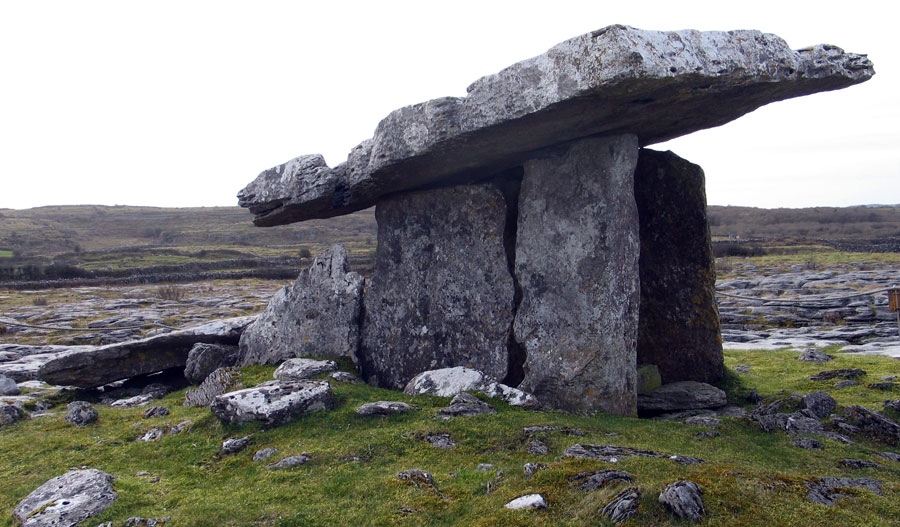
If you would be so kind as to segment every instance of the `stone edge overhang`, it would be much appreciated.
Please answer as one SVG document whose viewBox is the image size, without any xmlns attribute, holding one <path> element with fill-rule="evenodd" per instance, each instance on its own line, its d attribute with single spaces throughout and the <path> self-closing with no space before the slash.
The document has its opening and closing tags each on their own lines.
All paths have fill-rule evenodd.
<svg viewBox="0 0 900 527">
<path fill-rule="evenodd" d="M 523 61 L 473 82 L 465 98 L 445 97 L 397 109 L 378 124 L 374 136 L 353 148 L 346 162 L 330 169 L 320 155 L 304 155 L 265 171 L 238 194 L 239 204 L 255 214 L 254 225 L 271 226 L 342 215 L 373 206 L 380 197 L 397 192 L 438 185 L 472 182 L 517 165 L 538 150 L 590 136 L 635 133 L 643 147 L 703 129 L 720 126 L 771 102 L 847 87 L 870 79 L 875 71 L 866 55 L 847 53 L 835 46 L 821 45 L 794 51 L 779 37 L 753 30 L 720 32 L 678 31 L 649 31 L 614 25 L 562 42 L 541 55 Z"/>
</svg>

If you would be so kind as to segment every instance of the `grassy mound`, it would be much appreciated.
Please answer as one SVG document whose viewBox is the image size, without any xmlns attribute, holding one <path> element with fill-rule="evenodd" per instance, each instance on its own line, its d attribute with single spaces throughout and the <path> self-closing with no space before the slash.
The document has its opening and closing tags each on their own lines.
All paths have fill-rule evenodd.
<svg viewBox="0 0 900 527">
<path fill-rule="evenodd" d="M 89 466 L 114 474 L 118 500 L 100 516 L 84 522 L 91 527 L 107 520 L 120 527 L 128 517 L 171 518 L 170 526 L 252 526 L 377 525 L 558 526 L 609 525 L 598 513 L 624 486 L 618 483 L 595 491 L 583 491 L 568 479 L 583 471 L 613 468 L 631 473 L 642 496 L 637 512 L 625 525 L 681 525 L 656 501 L 661 490 L 674 480 L 689 479 L 702 486 L 707 515 L 701 525 L 744 526 L 896 525 L 900 514 L 900 464 L 874 455 L 899 448 L 866 442 L 846 446 L 823 438 L 824 450 L 803 450 L 790 444 L 796 438 L 783 433 L 765 434 L 751 421 L 725 417 L 715 438 L 696 435 L 707 429 L 678 422 L 626 418 L 607 415 L 578 416 L 522 410 L 491 400 L 498 414 L 441 421 L 433 417 L 450 400 L 436 397 L 407 397 L 398 392 L 331 381 L 339 405 L 336 410 L 307 417 L 280 427 L 222 425 L 207 409 L 181 407 L 184 391 L 170 394 L 157 403 L 172 410 L 166 418 L 143 419 L 144 408 L 118 409 L 98 405 L 100 420 L 79 430 L 63 420 L 65 405 L 54 407 L 54 414 L 0 428 L 0 526 L 13 525 L 12 510 L 17 502 L 38 486 L 73 467 Z M 741 405 L 752 388 L 766 398 L 825 389 L 842 405 L 861 404 L 882 411 L 881 401 L 899 396 L 866 388 L 865 384 L 900 371 L 900 361 L 883 357 L 840 356 L 824 366 L 799 362 L 797 352 L 728 351 L 727 366 L 750 365 L 749 374 L 731 373 L 724 385 L 731 400 Z M 704 464 L 685 466 L 666 459 L 627 457 L 615 464 L 562 458 L 563 450 L 576 443 L 619 445 L 703 459 Z M 885 482 L 881 495 L 852 490 L 833 508 L 806 501 L 807 482 L 824 476 L 876 478 Z M 813 382 L 806 377 L 823 369 L 861 367 L 869 373 L 860 386 L 835 391 L 833 381 Z M 363 418 L 354 413 L 359 404 L 379 400 L 400 400 L 420 407 L 405 415 Z M 529 493 L 542 493 L 550 506 L 545 510 L 511 511 L 502 507 L 510 500 Z M 152 427 L 169 427 L 186 420 L 194 422 L 191 430 L 148 443 L 134 441 Z M 398 471 L 420 468 L 434 474 L 436 489 L 398 480 Z M 218 453 L 223 439 L 253 434 L 249 448 L 237 454 L 225 456 Z M 556 425 L 584 430 L 584 438 L 551 431 L 528 438 L 522 428 L 535 425 Z M 301 452 L 310 453 L 310 463 L 283 470 L 266 470 L 264 465 Z M 272 367 L 245 368 L 245 385 L 271 378 Z M 424 440 L 428 434 L 449 433 L 456 446 L 439 450 Z M 884 468 L 849 469 L 839 463 L 845 457 L 875 461 Z M 524 446 L 534 438 L 550 447 L 547 455 L 527 454 Z M 279 453 L 265 461 L 252 462 L 253 453 L 262 448 L 279 448 Z M 528 462 L 548 465 L 527 480 L 521 467 Z M 476 470 L 480 462 L 495 465 L 492 470 Z"/>
</svg>

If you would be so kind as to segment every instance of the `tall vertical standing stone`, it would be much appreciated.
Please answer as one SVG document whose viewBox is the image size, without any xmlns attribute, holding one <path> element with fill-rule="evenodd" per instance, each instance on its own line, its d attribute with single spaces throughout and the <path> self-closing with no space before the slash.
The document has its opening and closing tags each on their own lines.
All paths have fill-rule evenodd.
<svg viewBox="0 0 900 527">
<path fill-rule="evenodd" d="M 378 239 L 375 268 L 364 294 L 364 315 L 361 344 L 361 367 L 363 375 L 370 383 L 401 390 L 411 378 L 423 371 L 446 367 L 465 366 L 479 370 L 494 378 L 504 379 L 508 366 L 508 344 L 514 312 L 514 286 L 505 251 L 506 203 L 502 193 L 492 183 L 404 193 L 380 200 L 377 205 Z"/>
<path fill-rule="evenodd" d="M 638 364 L 654 364 L 658 367 L 663 383 L 686 381 L 714 382 L 723 376 L 723 356 L 719 320 L 715 298 L 715 264 L 711 249 L 706 210 L 705 180 L 702 168 L 672 153 L 641 149 L 635 175 L 635 195 L 640 223 L 640 317 L 637 352 Z"/>
<path fill-rule="evenodd" d="M 563 149 L 525 163 L 519 205 L 515 270 L 523 294 L 514 325 L 515 339 L 525 348 L 525 377 L 520 387 L 535 394 L 542 403 L 562 409 L 597 410 L 626 415 L 636 415 L 635 356 L 639 296 L 638 267 L 639 240 L 637 212 L 633 195 L 633 176 L 638 154 L 637 137 L 631 134 L 580 140 Z"/>
</svg>

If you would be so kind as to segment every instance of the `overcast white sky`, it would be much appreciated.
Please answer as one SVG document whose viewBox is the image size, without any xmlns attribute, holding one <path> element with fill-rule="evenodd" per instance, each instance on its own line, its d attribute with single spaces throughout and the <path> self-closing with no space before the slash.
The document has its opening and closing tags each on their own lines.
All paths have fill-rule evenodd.
<svg viewBox="0 0 900 527">
<path fill-rule="evenodd" d="M 0 209 L 60 204 L 187 206 L 235 205 L 235 194 L 262 170 L 302 154 L 322 153 L 332 166 L 341 163 L 354 145 L 371 136 L 379 120 L 398 107 L 445 95 L 462 96 L 471 81 L 541 52 L 563 40 L 616 22 L 646 29 L 758 29 L 780 35 L 794 48 L 829 42 L 850 51 L 870 54 L 878 74 L 869 82 L 846 89 L 772 104 L 720 128 L 695 133 L 654 148 L 668 148 L 705 168 L 709 204 L 775 207 L 900 203 L 900 83 L 898 79 L 897 8 L 880 1 L 830 2 L 551 1 L 356 2 L 198 1 L 0 1 Z"/>
</svg>

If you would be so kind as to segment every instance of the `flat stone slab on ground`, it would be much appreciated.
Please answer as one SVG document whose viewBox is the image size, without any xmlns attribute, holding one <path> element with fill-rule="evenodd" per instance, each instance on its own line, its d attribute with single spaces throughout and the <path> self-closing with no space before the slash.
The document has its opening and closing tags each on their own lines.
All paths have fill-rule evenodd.
<svg viewBox="0 0 900 527">
<path fill-rule="evenodd" d="M 717 408 L 727 405 L 727 395 L 721 390 L 708 384 L 692 381 L 682 381 L 677 383 L 666 384 L 648 394 L 638 396 L 638 407 L 639 411 L 660 412 L 668 412 L 682 410 Z"/>
<path fill-rule="evenodd" d="M 214 415 L 222 420 L 237 424 L 255 421 L 260 421 L 272 425 L 283 424 L 303 415 L 332 408 L 334 404 L 334 398 L 328 381 L 270 381 L 254 387 L 227 393 L 216 397 L 210 407 Z"/>
<path fill-rule="evenodd" d="M 117 494 L 112 488 L 113 478 L 110 474 L 94 469 L 73 470 L 52 479 L 43 484 L 18 503 L 13 512 L 13 516 L 25 527 L 74 527 L 85 520 L 102 512 L 116 500 Z"/>
</svg>

